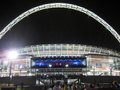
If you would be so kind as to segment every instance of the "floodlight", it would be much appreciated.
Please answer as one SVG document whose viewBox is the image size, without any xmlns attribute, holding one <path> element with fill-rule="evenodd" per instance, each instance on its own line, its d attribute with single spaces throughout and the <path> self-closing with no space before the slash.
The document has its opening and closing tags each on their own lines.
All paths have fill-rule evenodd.
<svg viewBox="0 0 120 90">
<path fill-rule="evenodd" d="M 15 59 L 19 56 L 18 55 L 17 51 L 13 50 L 9 51 L 7 56 L 9 60 L 10 59 Z"/>
</svg>

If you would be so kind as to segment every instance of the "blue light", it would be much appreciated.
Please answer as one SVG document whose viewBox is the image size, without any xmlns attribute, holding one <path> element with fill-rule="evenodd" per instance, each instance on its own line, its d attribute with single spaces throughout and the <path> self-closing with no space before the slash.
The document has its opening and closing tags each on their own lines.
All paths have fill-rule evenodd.
<svg viewBox="0 0 120 90">
<path fill-rule="evenodd" d="M 54 68 L 58 67 L 56 68 L 65 68 L 66 66 L 66 65 L 72 68 L 73 68 L 76 67 L 74 68 L 79 67 L 77 68 L 82 67 L 86 67 L 86 59 L 84 58 L 76 57 L 78 58 L 74 57 L 68 57 L 70 58 L 66 57 L 68 58 L 63 57 L 65 58 L 61 57 L 57 58 L 51 57 L 47 58 L 43 58 L 33 59 L 32 62 L 32 67 L 42 68 L 46 68 L 50 67 Z"/>
</svg>

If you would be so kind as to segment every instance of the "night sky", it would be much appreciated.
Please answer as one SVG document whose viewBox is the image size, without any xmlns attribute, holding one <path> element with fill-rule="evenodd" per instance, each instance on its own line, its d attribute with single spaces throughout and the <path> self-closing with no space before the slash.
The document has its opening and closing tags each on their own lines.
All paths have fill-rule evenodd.
<svg viewBox="0 0 120 90">
<path fill-rule="evenodd" d="M 33 45 L 40 44 L 81 44 L 90 45 L 107 48 L 115 50 L 120 51 L 120 45 L 116 39 L 112 36 L 112 34 L 99 23 L 95 20 L 85 14 L 84 14 L 80 12 L 68 9 L 50 9 L 46 10 L 40 11 L 29 16 L 24 19 L 13 27 L 0 41 L 0 49 L 17 48 Z M 119 7 L 120 9 L 119 0 L 109 0 L 109 2 L 105 2 L 105 0 L 7 0 L 3 2 L 3 0 L 1 0 L 0 3 L 0 30 L 1 30 L 16 17 L 27 10 L 36 6 L 48 3 L 57 2 L 63 2 L 75 4 L 83 7 L 86 8 L 95 13 L 102 18 L 107 22 L 120 34 L 120 18 Z"/>
</svg>

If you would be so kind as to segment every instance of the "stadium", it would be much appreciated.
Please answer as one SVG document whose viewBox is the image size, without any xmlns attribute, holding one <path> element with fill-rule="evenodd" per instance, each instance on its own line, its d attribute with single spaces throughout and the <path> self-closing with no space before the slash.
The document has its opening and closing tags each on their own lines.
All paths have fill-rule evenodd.
<svg viewBox="0 0 120 90">
<path fill-rule="evenodd" d="M 16 75 L 24 75 L 35 74 L 37 71 L 39 74 L 46 71 L 46 73 L 48 72 L 55 71 L 52 73 L 58 73 L 82 74 L 80 73 L 87 75 L 116 75 L 114 76 L 120 75 L 119 71 L 119 67 L 120 53 L 116 51 L 111 50 L 97 47 L 95 46 L 91 46 L 76 44 L 45 44 L 41 45 L 29 46 L 28 47 L 17 49 L 15 50 L 18 52 L 19 56 L 17 59 L 18 60 L 10 60 L 10 59 L 6 57 L 6 51 L 2 51 L 0 63 L 1 71 L 1 76 L 9 76 L 9 74 Z M 105 21 L 94 13 L 82 7 L 76 5 L 65 3 L 48 3 L 50 4 L 46 4 L 38 6 L 28 10 L 20 15 L 8 24 L 0 33 L 0 38 L 1 38 L 15 25 L 23 19 L 28 16 L 34 13 L 45 9 L 58 8 L 62 8 L 69 9 L 81 12 L 91 17 L 97 21 L 101 24 L 120 42 L 120 37 L 118 33 Z M 51 62 L 47 62 L 47 63 L 48 65 L 45 64 L 46 62 L 40 61 L 39 60 L 37 61 L 34 60 L 34 57 L 37 57 L 37 59 L 44 60 L 43 57 L 44 58 L 48 58 L 46 59 L 45 60 L 50 59 L 57 60 L 59 59 L 55 57 L 59 57 L 60 60 L 62 60 L 64 61 L 59 62 L 58 61 L 56 62 L 52 61 L 54 67 L 52 67 Z M 66 57 L 68 61 L 68 63 L 67 64 L 63 64 L 65 59 Z M 42 62 L 45 66 L 41 67 L 39 64 Z M 39 66 L 35 67 L 37 66 L 31 66 L 33 65 L 33 63 Z M 69 68 L 69 63 L 71 63 L 71 65 Z M 56 66 L 58 65 L 56 64 L 61 64 L 61 65 Z M 63 67 L 67 65 L 67 69 L 66 67 Z M 42 71 L 42 68 L 46 68 L 44 69 Z M 84 63 L 83 60 L 83 56 L 84 58 Z M 73 60 L 73 62 L 71 61 L 68 60 Z M 50 63 L 50 66 L 51 67 L 48 67 L 49 65 Z M 71 68 L 74 67 L 75 65 L 75 68 Z M 79 61 L 74 61 L 77 60 Z"/>
<path fill-rule="evenodd" d="M 42 45 L 28 46 L 28 47 L 17 49 L 16 50 L 19 56 L 17 59 L 11 60 L 12 66 L 12 70 L 11 72 L 13 76 L 17 75 L 26 76 L 31 75 L 29 74 L 35 75 L 37 69 L 37 74 L 75 74 L 94 75 L 108 75 L 119 76 L 120 74 L 119 65 L 120 57 L 120 53 L 112 50 L 96 47 L 84 45 L 74 44 L 44 44 Z M 32 59 L 30 58 L 38 58 L 36 57 L 43 58 L 49 58 L 55 60 L 53 59 L 59 60 L 55 58 L 58 57 L 60 60 L 68 57 L 73 59 L 79 57 L 84 57 L 85 59 L 85 61 L 83 65 L 85 65 L 85 67 L 83 67 L 80 65 L 74 68 L 74 65 L 73 68 L 68 66 L 69 67 L 61 67 L 61 65 L 58 65 L 58 67 L 50 67 L 47 65 L 49 67 L 45 67 L 39 66 L 35 68 L 33 67 L 32 69 L 32 66 L 35 66 L 32 63 Z M 9 72 L 10 66 L 10 62 L 8 58 L 4 56 L 5 54 L 2 56 L 1 57 L 0 63 L 1 71 L 1 76 L 9 76 L 10 70 Z M 56 62 L 58 61 L 54 62 L 56 65 L 61 63 L 63 62 Z M 67 64 L 69 65 L 69 61 Z"/>
<path fill-rule="evenodd" d="M 61 78 L 60 74 L 61 75 L 63 75 L 62 80 L 64 79 L 65 84 L 67 85 L 67 78 L 68 80 L 72 78 L 73 78 L 77 80 L 78 87 L 80 84 L 81 86 L 81 81 L 83 78 L 84 83 L 90 83 L 94 82 L 103 83 L 109 83 L 115 79 L 115 78 L 111 78 L 102 77 L 106 80 L 104 81 L 95 76 L 107 76 L 107 77 L 111 76 L 120 76 L 120 52 L 111 49 L 94 46 L 78 44 L 42 44 L 38 45 L 34 45 L 28 46 L 21 48 L 16 48 L 15 51 L 6 50 L 0 51 L 0 77 L 9 77 L 7 78 L 0 78 L 0 83 L 5 83 L 5 82 L 9 84 L 12 82 L 15 84 L 21 84 L 21 79 L 28 84 L 29 82 L 29 85 L 32 84 L 36 85 L 36 81 L 39 81 L 39 86 L 41 81 L 40 78 L 51 79 L 50 83 L 54 84 L 53 83 L 54 79 L 53 77 L 58 75 L 60 80 Z M 36 12 L 47 9 L 56 8 L 61 8 L 70 9 L 81 12 L 89 16 L 97 21 L 102 25 L 114 36 L 116 40 L 120 43 L 120 37 L 118 33 L 105 21 L 94 13 L 82 7 L 76 5 L 65 3 L 48 3 L 50 4 L 46 4 L 35 7 L 23 13 L 16 18 L 7 25 L 0 33 L 0 38 L 2 38 L 7 32 L 11 30 L 11 28 L 23 19 L 28 16 Z M 94 77 L 94 78 L 90 77 L 90 76 L 94 76 Z M 67 77 L 69 76 L 74 76 L 72 77 Z M 85 77 L 89 76 L 89 78 Z M 56 81 L 57 77 L 55 77 Z M 96 81 L 95 82 L 95 77 L 96 79 Z M 118 77 L 116 79 L 117 81 Z M 86 76 L 84 77 L 81 76 Z"/>
</svg>

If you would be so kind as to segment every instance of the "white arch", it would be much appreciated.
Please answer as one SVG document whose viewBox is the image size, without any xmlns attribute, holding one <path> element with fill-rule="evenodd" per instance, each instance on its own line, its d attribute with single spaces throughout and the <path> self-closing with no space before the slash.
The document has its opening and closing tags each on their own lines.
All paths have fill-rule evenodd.
<svg viewBox="0 0 120 90">
<path fill-rule="evenodd" d="M 82 7 L 76 5 L 65 3 L 48 3 L 50 4 L 46 4 L 42 5 L 32 8 L 21 14 L 16 18 L 9 23 L 0 33 L 0 40 L 15 24 L 16 24 L 26 17 L 32 14 L 33 13 L 46 9 L 55 8 L 65 8 L 75 10 L 83 13 L 91 17 L 97 21 L 101 24 L 110 32 L 111 32 L 111 33 L 118 41 L 120 44 L 120 36 L 108 23 L 97 15 L 91 11 Z"/>
</svg>

